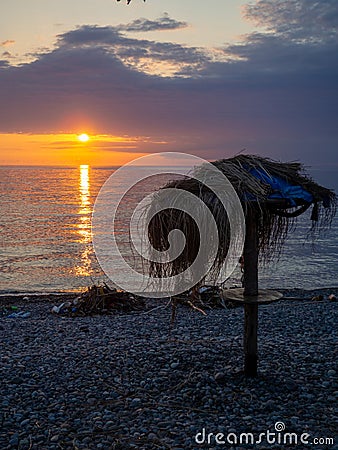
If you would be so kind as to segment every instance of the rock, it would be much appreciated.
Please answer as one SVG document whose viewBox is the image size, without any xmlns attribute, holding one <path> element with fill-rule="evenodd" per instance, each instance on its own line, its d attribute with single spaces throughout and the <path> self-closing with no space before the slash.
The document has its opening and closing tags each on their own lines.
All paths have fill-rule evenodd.
<svg viewBox="0 0 338 450">
<path fill-rule="evenodd" d="M 19 435 L 20 434 L 16 433 L 12 435 L 10 439 L 9 444 L 13 447 L 17 447 L 19 443 Z"/>
<path fill-rule="evenodd" d="M 110 429 L 116 426 L 116 423 L 113 421 L 107 421 L 104 426 L 105 429 Z"/>
<path fill-rule="evenodd" d="M 20 426 L 23 427 L 28 426 L 26 425 L 30 424 L 30 419 L 27 419 L 23 420 L 21 423 L 20 421 Z"/>
<path fill-rule="evenodd" d="M 140 407 L 142 403 L 142 400 L 139 398 L 136 398 L 132 399 L 131 403 L 131 407 Z"/>
<path fill-rule="evenodd" d="M 170 364 L 170 368 L 173 369 L 177 369 L 179 367 L 180 363 L 178 362 L 174 362 Z"/>
<path fill-rule="evenodd" d="M 20 377 L 12 377 L 14 378 L 10 379 L 10 382 L 14 384 L 20 384 L 24 383 L 24 379 Z"/>
<path fill-rule="evenodd" d="M 217 372 L 219 373 L 216 373 L 214 378 L 217 383 L 221 384 L 225 383 L 226 379 L 226 377 L 225 373 L 221 372 Z"/>
<path fill-rule="evenodd" d="M 158 437 L 155 435 L 157 434 L 151 433 L 148 435 L 148 438 L 149 440 L 154 441 L 158 440 Z"/>
</svg>

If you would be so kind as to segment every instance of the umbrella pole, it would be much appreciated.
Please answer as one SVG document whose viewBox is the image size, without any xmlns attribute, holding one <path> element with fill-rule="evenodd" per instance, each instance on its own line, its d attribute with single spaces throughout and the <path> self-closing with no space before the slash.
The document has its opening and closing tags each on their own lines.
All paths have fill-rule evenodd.
<svg viewBox="0 0 338 450">
<path fill-rule="evenodd" d="M 249 377 L 253 377 L 257 376 L 257 339 L 258 317 L 258 305 L 257 301 L 258 291 L 258 246 L 257 223 L 257 214 L 254 208 L 249 207 L 247 211 L 246 220 L 246 235 L 244 249 L 244 297 L 248 297 L 252 297 L 252 304 L 249 299 L 245 298 L 244 309 L 244 352 L 245 356 L 244 369 L 245 375 Z"/>
</svg>

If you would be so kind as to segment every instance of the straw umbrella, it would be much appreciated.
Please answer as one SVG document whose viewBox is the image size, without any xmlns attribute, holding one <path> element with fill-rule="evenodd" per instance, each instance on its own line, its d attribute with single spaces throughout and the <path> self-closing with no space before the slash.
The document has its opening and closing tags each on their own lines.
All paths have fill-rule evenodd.
<svg viewBox="0 0 338 450">
<path fill-rule="evenodd" d="M 243 256 L 244 275 L 243 280 L 243 289 L 239 291 L 228 290 L 228 297 L 243 303 L 245 316 L 244 337 L 244 350 L 245 356 L 244 371 L 247 376 L 257 376 L 257 342 L 258 304 L 278 300 L 282 296 L 275 292 L 260 291 L 258 284 L 258 260 L 268 261 L 279 255 L 286 237 L 292 228 L 297 217 L 312 207 L 310 231 L 315 234 L 318 230 L 329 227 L 336 212 L 337 198 L 334 192 L 316 183 L 306 174 L 302 165 L 298 162 L 284 163 L 253 155 L 239 155 L 233 158 L 219 160 L 211 163 L 228 178 L 238 195 L 245 215 L 246 233 Z M 194 260 L 198 252 L 199 240 L 199 230 L 191 218 L 180 211 L 170 208 L 157 213 L 149 222 L 148 235 L 152 246 L 158 251 L 165 251 L 168 247 L 168 235 L 171 230 L 179 229 L 185 234 L 186 244 L 182 254 L 174 260 L 164 263 L 154 261 L 150 263 L 150 274 L 155 277 L 164 277 L 173 276 L 185 270 Z M 194 194 L 203 200 L 213 215 L 218 228 L 219 244 L 215 260 L 208 273 L 215 281 L 229 249 L 230 235 L 229 221 L 226 212 L 219 201 L 210 194 L 210 190 L 192 176 L 172 181 L 163 186 L 161 190 L 171 188 L 182 189 Z M 205 279 L 201 279 L 195 288 L 203 283 Z M 203 166 L 194 172 L 203 170 Z M 157 202 L 155 196 L 153 202 Z"/>
</svg>

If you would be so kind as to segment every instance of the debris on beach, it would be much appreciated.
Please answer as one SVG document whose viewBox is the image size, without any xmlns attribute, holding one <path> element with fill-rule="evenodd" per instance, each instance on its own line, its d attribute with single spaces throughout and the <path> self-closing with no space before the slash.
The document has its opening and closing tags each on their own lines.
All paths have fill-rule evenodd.
<svg viewBox="0 0 338 450">
<path fill-rule="evenodd" d="M 8 315 L 7 317 L 10 318 L 27 318 L 31 316 L 31 313 L 28 311 L 20 311 L 18 312 L 14 312 Z"/>
<path fill-rule="evenodd" d="M 14 312 L 18 311 L 18 307 L 14 305 L 10 305 L 12 306 L 2 306 L 0 310 L 0 317 L 6 317 Z"/>
<path fill-rule="evenodd" d="M 1 307 L 0 312 L 0 317 L 15 318 L 25 318 L 30 317 L 31 313 L 28 311 L 20 311 L 18 307 L 14 305 L 10 305 L 12 306 L 5 306 Z"/>
<path fill-rule="evenodd" d="M 121 311 L 127 312 L 144 309 L 145 304 L 144 299 L 135 295 L 122 291 L 116 289 L 112 289 L 105 284 L 102 286 L 91 285 L 87 290 L 77 297 L 69 301 L 63 303 L 58 306 L 53 306 L 51 312 L 57 314 L 65 316 L 84 316 L 98 314 L 110 314 L 114 312 Z"/>
<path fill-rule="evenodd" d="M 199 289 L 183 293 L 179 295 L 174 296 L 171 300 L 172 308 L 176 310 L 177 306 L 180 305 L 193 309 L 205 315 L 205 309 L 232 308 L 238 305 L 236 305 L 232 302 L 226 299 L 222 294 L 222 290 L 219 286 L 213 285 L 203 285 Z"/>
</svg>

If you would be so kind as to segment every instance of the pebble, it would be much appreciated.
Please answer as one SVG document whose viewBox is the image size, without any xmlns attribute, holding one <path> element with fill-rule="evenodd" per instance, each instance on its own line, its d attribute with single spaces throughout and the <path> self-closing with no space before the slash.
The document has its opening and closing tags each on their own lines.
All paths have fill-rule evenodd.
<svg viewBox="0 0 338 450">
<path fill-rule="evenodd" d="M 24 379 L 23 378 L 14 376 L 10 381 L 11 383 L 16 384 L 20 384 L 24 383 Z"/>
<path fill-rule="evenodd" d="M 13 319 L 0 318 L 5 338 L 1 345 L 0 386 L 0 448 L 56 449 L 60 448 L 99 449 L 120 448 L 152 450 L 170 448 L 177 450 L 200 448 L 193 439 L 205 428 L 206 433 L 274 432 L 275 422 L 284 422 L 287 431 L 305 431 L 314 436 L 332 436 L 332 425 L 335 421 L 334 407 L 338 389 L 335 355 L 332 350 L 337 344 L 336 318 L 338 302 L 328 302 L 328 293 L 315 291 L 305 297 L 323 295 L 326 300 L 310 303 L 284 300 L 280 302 L 259 307 L 259 363 L 257 379 L 246 379 L 243 374 L 243 308 L 208 310 L 205 316 L 184 308 L 178 308 L 176 321 L 169 334 L 170 310 L 161 307 L 148 314 L 138 313 L 63 319 L 50 313 L 50 304 L 43 302 L 27 303 L 31 316 L 14 323 L 17 328 L 13 331 Z"/>
<path fill-rule="evenodd" d="M 216 373 L 215 377 L 215 381 L 219 383 L 224 383 L 226 380 L 226 376 L 223 372 L 219 372 L 217 373 Z"/>
<path fill-rule="evenodd" d="M 26 419 L 24 420 L 20 423 L 21 428 L 22 427 L 24 427 L 30 423 L 30 419 Z"/>
<path fill-rule="evenodd" d="M 139 407 L 141 405 L 142 401 L 140 398 L 136 398 L 132 399 L 131 403 L 131 407 Z"/>
<path fill-rule="evenodd" d="M 158 440 L 158 436 L 157 438 L 156 434 L 152 433 L 149 433 L 148 438 L 149 440 L 154 441 Z"/>
<path fill-rule="evenodd" d="M 10 437 L 9 443 L 12 447 L 13 446 L 17 447 L 19 443 L 19 435 L 20 434 L 16 433 Z"/>
<path fill-rule="evenodd" d="M 173 369 L 177 369 L 179 366 L 180 365 L 179 362 L 174 362 L 170 364 L 170 367 Z"/>
</svg>

